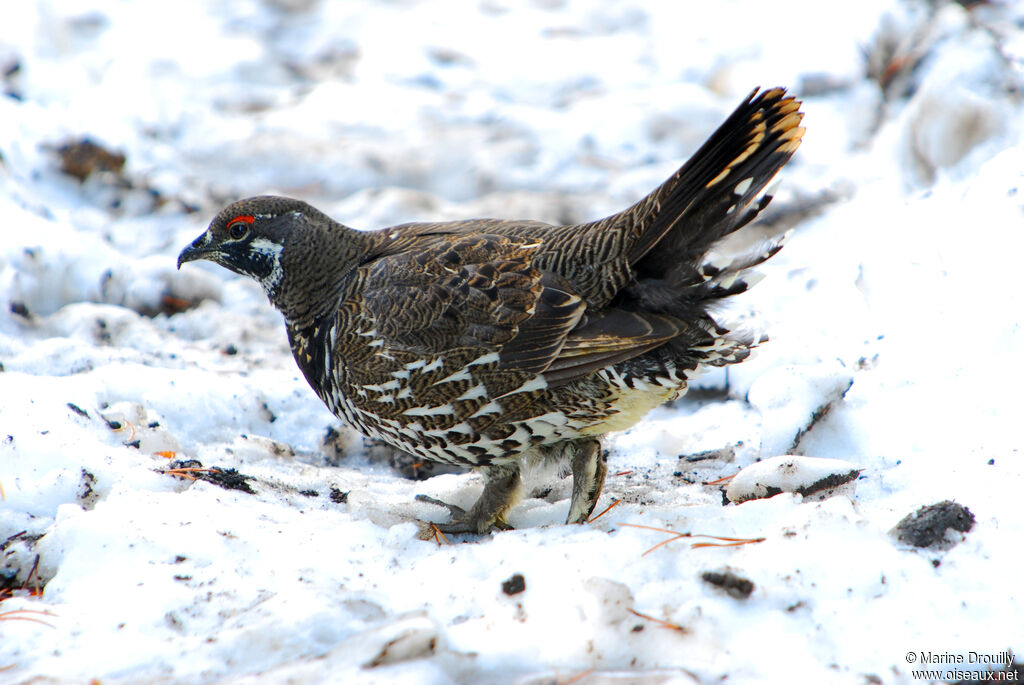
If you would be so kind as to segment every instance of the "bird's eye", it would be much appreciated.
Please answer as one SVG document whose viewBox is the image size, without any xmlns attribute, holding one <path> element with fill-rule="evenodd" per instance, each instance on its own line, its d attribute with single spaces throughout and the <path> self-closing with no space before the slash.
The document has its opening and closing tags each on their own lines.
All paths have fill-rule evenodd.
<svg viewBox="0 0 1024 685">
<path fill-rule="evenodd" d="M 245 236 L 251 224 L 254 223 L 254 217 L 246 215 L 237 217 L 231 220 L 227 226 L 227 232 L 230 239 L 235 240 L 239 240 Z"/>
</svg>

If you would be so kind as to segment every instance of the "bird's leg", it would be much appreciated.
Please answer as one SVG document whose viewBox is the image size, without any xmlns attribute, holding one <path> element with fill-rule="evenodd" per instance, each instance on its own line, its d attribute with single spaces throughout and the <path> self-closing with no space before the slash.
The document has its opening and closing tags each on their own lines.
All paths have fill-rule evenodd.
<svg viewBox="0 0 1024 685">
<path fill-rule="evenodd" d="M 585 523 L 594 509 L 601 494 L 607 470 L 607 466 L 599 439 L 576 440 L 567 447 L 575 452 L 571 459 L 571 465 L 573 480 L 573 490 L 570 508 L 566 523 Z"/>
<path fill-rule="evenodd" d="M 506 530 L 511 528 L 505 520 L 505 515 L 517 500 L 521 483 L 519 463 L 491 465 L 481 467 L 486 479 L 483 493 L 468 512 L 460 507 L 423 495 L 418 495 L 415 499 L 448 508 L 451 514 L 451 522 L 444 524 L 435 524 L 438 530 L 444 533 L 455 534 L 464 533 L 483 534 L 493 529 Z"/>
</svg>

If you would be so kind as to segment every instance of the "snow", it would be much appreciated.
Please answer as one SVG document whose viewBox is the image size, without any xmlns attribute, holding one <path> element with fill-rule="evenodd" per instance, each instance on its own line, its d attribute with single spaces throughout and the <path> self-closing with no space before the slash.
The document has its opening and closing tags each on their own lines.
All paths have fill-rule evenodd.
<svg viewBox="0 0 1024 685">
<path fill-rule="evenodd" d="M 1024 253 L 1023 6 L 1018 4 L 845 3 L 503 2 L 248 0 L 233 3 L 48 0 L 6 6 L 0 37 L 0 220 L 0 538 L 5 567 L 1 620 L 0 625 L 0 678 L 10 682 L 469 683 L 920 682 L 914 672 L 928 656 L 981 654 L 1024 651 L 1019 565 L 1024 330 L 1018 256 Z M 419 481 L 405 479 L 334 418 L 311 392 L 289 356 L 283 325 L 258 286 L 207 263 L 175 270 L 176 254 L 233 198 L 269 192 L 297 195 L 356 228 L 481 215 L 572 221 L 596 218 L 632 203 L 666 177 L 754 86 L 787 86 L 804 99 L 806 135 L 752 241 L 795 229 L 785 248 L 761 268 L 766 278 L 733 304 L 728 316 L 771 335 L 754 359 L 703 376 L 688 396 L 609 440 L 609 477 L 598 508 L 622 501 L 590 525 L 563 527 L 571 483 L 541 466 L 527 474 L 529 496 L 509 514 L 515 531 L 445 543 L 421 539 L 418 521 L 444 515 L 417 493 L 467 506 L 483 487 L 477 475 L 447 472 Z M 757 461 L 791 452 L 863 473 L 830 495 L 787 494 L 726 505 L 715 481 Z M 908 549 L 888 533 L 905 515 L 945 499 L 969 507 L 976 525 L 950 548 Z M 123 172 L 95 173 L 82 182 L 61 173 L 57 146 L 84 136 L 128 158 Z M 169 456 L 243 473 L 255 494 L 167 475 Z M 725 570 L 754 583 L 752 595 L 739 600 L 701 580 L 703 572 Z M 703 546 L 653 529 L 764 541 L 734 546 Z M 526 590 L 508 596 L 501 585 L 518 572 Z"/>
<path fill-rule="evenodd" d="M 741 503 L 748 500 L 768 497 L 780 492 L 797 493 L 806 495 L 847 483 L 860 474 L 860 470 L 850 463 L 839 459 L 829 459 L 792 455 L 782 455 L 761 460 L 745 467 L 732 477 L 726 489 L 726 495 L 731 502 Z"/>
</svg>

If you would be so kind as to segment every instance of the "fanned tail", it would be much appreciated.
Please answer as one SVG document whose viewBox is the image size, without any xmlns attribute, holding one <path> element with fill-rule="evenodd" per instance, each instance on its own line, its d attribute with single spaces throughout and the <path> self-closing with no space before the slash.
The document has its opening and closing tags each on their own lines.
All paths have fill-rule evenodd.
<svg viewBox="0 0 1024 685">
<path fill-rule="evenodd" d="M 629 259 L 641 276 L 663 274 L 683 263 L 694 266 L 711 245 L 750 222 L 770 201 L 770 196 L 758 197 L 777 172 L 792 156 L 800 144 L 802 135 L 800 103 L 780 87 L 759 93 L 755 89 L 693 156 L 666 182 L 624 213 L 633 213 L 640 238 L 630 248 Z"/>
<path fill-rule="evenodd" d="M 655 351 L 655 359 L 671 359 L 686 369 L 701 365 L 719 366 L 741 362 L 766 337 L 753 331 L 732 331 L 716 322 L 711 311 L 715 303 L 751 288 L 761 277 L 753 268 L 774 256 L 782 247 L 788 234 L 731 259 L 710 254 L 715 243 L 749 223 L 772 199 L 762 191 L 798 148 L 802 135 L 800 103 L 779 87 L 759 93 L 755 90 L 676 174 L 632 208 L 642 233 L 629 252 L 635 279 L 621 291 L 617 306 L 649 315 L 665 315 L 696 324 Z"/>
</svg>

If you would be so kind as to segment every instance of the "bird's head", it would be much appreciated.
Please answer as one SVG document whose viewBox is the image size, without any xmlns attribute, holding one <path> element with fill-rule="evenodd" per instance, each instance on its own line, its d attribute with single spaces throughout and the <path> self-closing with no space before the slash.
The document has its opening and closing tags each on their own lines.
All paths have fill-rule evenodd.
<svg viewBox="0 0 1024 685">
<path fill-rule="evenodd" d="M 272 303 L 289 318 L 302 314 L 304 309 L 330 293 L 326 291 L 357 262 L 362 250 L 361 234 L 339 224 L 305 202 L 285 197 L 257 196 L 232 203 L 216 215 L 207 230 L 181 251 L 177 261 L 178 268 L 187 261 L 209 260 L 242 275 L 251 277 L 262 285 Z"/>
<path fill-rule="evenodd" d="M 177 261 L 178 269 L 185 262 L 203 259 L 215 262 L 237 273 L 251 277 L 261 284 L 272 298 L 281 285 L 283 274 L 282 256 L 285 248 L 294 234 L 301 234 L 312 213 L 321 214 L 304 202 L 287 198 L 260 196 L 238 201 L 223 209 L 213 220 L 207 229 L 180 253 Z"/>
</svg>

